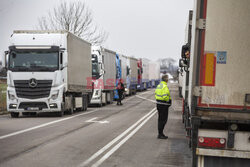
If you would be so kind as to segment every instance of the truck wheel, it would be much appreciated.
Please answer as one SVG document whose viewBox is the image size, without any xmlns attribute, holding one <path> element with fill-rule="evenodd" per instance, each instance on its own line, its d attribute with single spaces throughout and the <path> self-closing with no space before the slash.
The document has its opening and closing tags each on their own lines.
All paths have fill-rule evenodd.
<svg viewBox="0 0 250 167">
<path fill-rule="evenodd" d="M 82 110 L 85 111 L 87 110 L 88 102 L 88 96 L 87 95 L 83 95 L 82 97 L 82 101 L 83 107 L 82 105 Z"/>
<path fill-rule="evenodd" d="M 113 102 L 114 96 L 112 91 L 110 94 L 110 104 L 114 103 Z"/>
<path fill-rule="evenodd" d="M 105 97 L 103 105 L 105 105 L 103 106 L 107 105 L 107 93 L 105 93 Z"/>
<path fill-rule="evenodd" d="M 15 112 L 12 112 L 10 113 L 12 118 L 18 118 L 19 117 L 19 113 Z"/>
<path fill-rule="evenodd" d="M 102 95 L 101 93 L 100 102 L 98 105 L 98 107 L 102 107 L 103 106 L 102 99 Z"/>
<path fill-rule="evenodd" d="M 71 100 L 71 104 L 69 110 L 68 109 L 68 114 L 71 115 L 74 113 L 74 99 L 73 95 L 70 95 Z"/>
<path fill-rule="evenodd" d="M 63 104 L 61 104 L 61 111 L 60 111 L 57 113 L 58 117 L 62 117 L 64 115 L 65 109 L 65 103 Z"/>
<path fill-rule="evenodd" d="M 57 114 L 58 117 L 62 117 L 64 114 L 64 112 L 63 111 L 59 111 Z"/>
<path fill-rule="evenodd" d="M 68 114 L 71 115 L 75 112 L 74 111 L 73 103 L 68 111 Z"/>
</svg>

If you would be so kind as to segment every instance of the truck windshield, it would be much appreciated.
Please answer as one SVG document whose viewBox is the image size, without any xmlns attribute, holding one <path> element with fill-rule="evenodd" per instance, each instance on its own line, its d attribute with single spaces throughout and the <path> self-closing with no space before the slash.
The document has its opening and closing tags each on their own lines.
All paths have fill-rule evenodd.
<svg viewBox="0 0 250 167">
<path fill-rule="evenodd" d="M 92 55 L 92 77 L 96 78 L 97 80 L 100 76 L 99 71 L 99 66 L 98 62 L 97 55 Z"/>
<path fill-rule="evenodd" d="M 55 71 L 59 69 L 59 56 L 58 52 L 11 52 L 10 56 L 9 57 L 9 70 L 14 71 Z"/>
</svg>

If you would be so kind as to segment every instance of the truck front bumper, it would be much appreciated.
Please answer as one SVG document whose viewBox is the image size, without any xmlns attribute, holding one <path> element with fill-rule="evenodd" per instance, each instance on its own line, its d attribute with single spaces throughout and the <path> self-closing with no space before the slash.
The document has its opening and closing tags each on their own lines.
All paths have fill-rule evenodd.
<svg viewBox="0 0 250 167">
<path fill-rule="evenodd" d="M 58 112 L 62 111 L 62 101 L 63 89 L 61 87 L 51 88 L 51 92 L 49 97 L 45 98 L 33 99 L 20 98 L 16 96 L 15 89 L 15 88 L 8 87 L 7 90 L 7 111 L 10 112 L 34 112 L 38 113 L 47 112 Z M 56 99 L 55 96 L 54 96 L 56 93 Z M 12 96 L 12 98 L 9 97 Z"/>
<path fill-rule="evenodd" d="M 97 98 L 92 98 L 90 102 L 90 104 L 101 104 L 102 103 L 101 98 L 102 97 L 95 97 Z"/>
</svg>

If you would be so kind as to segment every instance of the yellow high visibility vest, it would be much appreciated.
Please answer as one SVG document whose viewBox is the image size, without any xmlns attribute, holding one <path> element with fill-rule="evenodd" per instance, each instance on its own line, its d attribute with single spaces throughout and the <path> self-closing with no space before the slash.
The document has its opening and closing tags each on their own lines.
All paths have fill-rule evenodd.
<svg viewBox="0 0 250 167">
<path fill-rule="evenodd" d="M 155 94 L 155 99 L 158 100 L 169 102 L 170 99 L 171 101 L 171 98 L 169 90 L 167 86 L 167 83 L 164 81 L 163 81 L 156 87 Z"/>
</svg>

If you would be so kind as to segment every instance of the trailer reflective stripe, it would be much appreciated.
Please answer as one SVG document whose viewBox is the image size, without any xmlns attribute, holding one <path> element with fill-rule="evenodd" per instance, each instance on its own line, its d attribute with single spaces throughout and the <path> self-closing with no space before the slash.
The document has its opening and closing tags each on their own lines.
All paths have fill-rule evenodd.
<svg viewBox="0 0 250 167">
<path fill-rule="evenodd" d="M 203 67 L 204 68 L 203 71 L 203 86 L 215 86 L 215 76 L 216 64 L 216 60 L 215 53 L 213 52 L 207 52 L 209 53 L 205 53 L 204 61 L 203 64 L 204 64 Z"/>
</svg>

